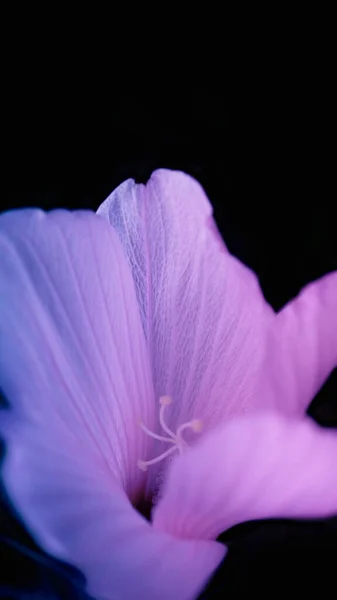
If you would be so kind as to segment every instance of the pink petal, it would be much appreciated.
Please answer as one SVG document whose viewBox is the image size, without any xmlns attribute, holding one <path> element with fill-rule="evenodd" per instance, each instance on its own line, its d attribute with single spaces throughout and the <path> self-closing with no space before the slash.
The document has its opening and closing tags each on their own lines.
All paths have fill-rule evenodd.
<svg viewBox="0 0 337 600">
<path fill-rule="evenodd" d="M 274 314 L 263 298 L 256 276 L 247 268 L 227 252 L 212 218 L 212 209 L 202 188 L 196 181 L 183 173 L 160 170 L 154 173 L 146 186 L 136 184 L 130 179 L 116 189 L 97 211 L 111 222 L 120 237 L 133 274 L 145 334 L 150 354 L 156 397 L 167 394 L 173 397 L 173 403 L 166 412 L 168 424 L 173 428 L 194 417 L 203 419 L 206 427 L 217 424 L 220 419 L 268 404 L 270 400 L 256 393 L 266 359 L 266 332 L 273 322 Z"/>
<path fill-rule="evenodd" d="M 96 599 L 151 600 L 192 600 L 197 596 L 223 558 L 226 550 L 222 545 L 215 542 L 177 540 L 167 534 L 155 531 L 151 525 L 136 512 L 114 478 L 107 479 L 105 470 L 99 459 L 95 456 L 60 424 L 50 432 L 39 426 L 29 426 L 17 422 L 13 427 L 6 423 L 6 428 L 9 450 L 4 469 L 5 483 L 22 515 L 27 521 L 38 542 L 57 557 L 72 563 L 83 571 L 87 578 L 88 590 Z"/>
<path fill-rule="evenodd" d="M 0 380 L 3 391 L 18 416 L 39 422 L 42 428 L 50 432 L 61 425 L 75 437 L 89 454 L 98 458 L 105 468 L 107 478 L 116 475 L 129 495 L 137 494 L 144 483 L 144 476 L 137 467 L 137 460 L 147 452 L 147 439 L 140 431 L 137 421 L 140 416 L 151 422 L 154 417 L 154 400 L 147 355 L 132 278 L 116 233 L 102 219 L 89 212 L 54 211 L 48 214 L 38 210 L 25 210 L 6 213 L 0 216 Z"/>
<path fill-rule="evenodd" d="M 300 420 L 288 420 L 274 415 L 237 418 L 228 422 L 204 437 L 171 465 L 163 491 L 163 496 L 154 511 L 153 522 L 156 529 L 187 539 L 215 539 L 222 532 L 239 522 L 265 518 L 310 518 L 330 516 L 337 513 L 337 432 L 320 428 L 308 418 Z"/>
<path fill-rule="evenodd" d="M 268 387 L 262 392 L 271 398 L 275 397 L 274 403 L 290 414 L 303 414 L 311 401 L 329 375 L 331 370 L 337 366 L 337 272 L 334 272 L 307 286 L 296 299 L 290 302 L 278 315 L 271 333 L 268 369 L 270 373 L 269 379 L 265 381 Z"/>
</svg>

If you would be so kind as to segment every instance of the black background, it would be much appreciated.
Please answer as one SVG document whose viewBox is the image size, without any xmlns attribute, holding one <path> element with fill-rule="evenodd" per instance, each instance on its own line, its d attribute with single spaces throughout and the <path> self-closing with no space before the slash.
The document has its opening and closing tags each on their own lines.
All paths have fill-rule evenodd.
<svg viewBox="0 0 337 600">
<path fill-rule="evenodd" d="M 75 96 L 63 88 L 61 95 L 49 82 L 38 94 L 30 92 L 34 86 L 28 79 L 3 113 L 2 160 L 3 182 L 1 210 L 29 206 L 97 209 L 111 190 L 128 177 L 144 182 L 157 167 L 183 170 L 197 178 L 204 187 L 214 207 L 216 221 L 229 249 L 258 274 L 265 297 L 277 311 L 308 282 L 337 268 L 337 232 L 335 214 L 335 115 L 329 88 L 330 78 L 321 73 L 303 75 L 303 68 L 280 79 L 280 71 L 264 69 L 263 81 L 254 69 L 235 100 L 224 74 L 221 86 L 207 80 L 186 87 L 172 84 L 151 89 L 136 82 L 127 89 L 119 82 L 115 88 L 94 85 L 95 93 L 85 87 Z M 274 594 L 320 593 L 322 597 L 334 596 L 336 589 L 337 520 L 331 519 L 317 523 L 261 522 L 242 525 L 224 534 L 222 540 L 230 545 L 229 555 L 205 593 L 204 598 L 240 597 L 246 594 L 270 597 Z M 3 597 L 24 598 L 22 589 L 39 590 L 42 598 L 76 598 L 82 578 L 64 565 L 56 565 L 37 548 L 16 521 L 11 519 L 3 501 L 0 525 L 3 536 L 0 553 L 2 585 L 14 586 L 18 592 L 3 591 Z M 337 426 L 337 377 L 335 371 L 312 404 L 311 413 L 323 426 Z M 20 542 L 21 546 L 13 548 L 13 539 Z M 38 554 L 27 554 L 29 548 Z"/>
</svg>

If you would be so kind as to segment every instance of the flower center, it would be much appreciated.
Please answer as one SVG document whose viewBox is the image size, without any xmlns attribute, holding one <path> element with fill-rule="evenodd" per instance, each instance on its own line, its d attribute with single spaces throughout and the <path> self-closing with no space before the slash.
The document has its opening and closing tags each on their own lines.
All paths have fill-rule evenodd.
<svg viewBox="0 0 337 600">
<path fill-rule="evenodd" d="M 139 425 L 145 433 L 154 439 L 168 443 L 172 445 L 169 449 L 154 459 L 148 461 L 138 460 L 137 464 L 140 469 L 146 471 L 149 466 L 157 463 L 164 459 L 176 450 L 178 450 L 181 455 L 183 448 L 188 445 L 182 436 L 183 430 L 190 429 L 197 433 L 202 430 L 202 421 L 198 419 L 194 419 L 179 426 L 175 434 L 167 425 L 164 419 L 164 414 L 166 406 L 172 403 L 172 398 L 169 396 L 162 396 L 159 401 L 161 405 L 159 415 L 160 425 L 167 435 L 169 437 L 162 436 L 155 433 L 150 430 L 140 421 Z"/>
</svg>

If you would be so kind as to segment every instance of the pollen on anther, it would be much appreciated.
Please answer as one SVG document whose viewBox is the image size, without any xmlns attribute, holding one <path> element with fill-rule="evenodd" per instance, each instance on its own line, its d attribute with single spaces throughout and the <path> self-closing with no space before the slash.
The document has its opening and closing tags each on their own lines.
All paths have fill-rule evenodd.
<svg viewBox="0 0 337 600">
<path fill-rule="evenodd" d="M 138 466 L 141 470 L 146 471 L 147 471 L 148 468 L 146 462 L 141 460 L 138 460 L 137 463 Z"/>
</svg>

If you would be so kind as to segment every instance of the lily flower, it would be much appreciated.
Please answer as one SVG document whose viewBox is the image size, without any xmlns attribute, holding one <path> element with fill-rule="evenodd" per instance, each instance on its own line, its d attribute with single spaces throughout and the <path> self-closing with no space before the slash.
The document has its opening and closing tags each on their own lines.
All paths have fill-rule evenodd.
<svg viewBox="0 0 337 600">
<path fill-rule="evenodd" d="M 118 187 L 96 213 L 60 210 L 45 213 L 37 209 L 16 210 L 0 215 L 0 384 L 11 408 L 0 415 L 0 429 L 7 446 L 2 475 L 8 495 L 37 542 L 51 554 L 80 568 L 87 578 L 89 593 L 100 599 L 193 600 L 200 593 L 225 556 L 227 548 L 216 540 L 220 533 L 235 524 L 252 519 L 279 517 L 323 517 L 337 513 L 337 433 L 322 429 L 304 414 L 309 404 L 337 363 L 337 272 L 331 273 L 308 287 L 276 315 L 264 299 L 255 274 L 228 252 L 214 224 L 211 207 L 201 186 L 184 173 L 157 170 L 145 186 L 129 180 Z"/>
</svg>

